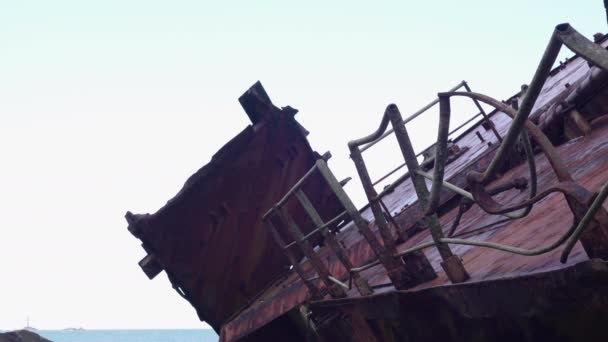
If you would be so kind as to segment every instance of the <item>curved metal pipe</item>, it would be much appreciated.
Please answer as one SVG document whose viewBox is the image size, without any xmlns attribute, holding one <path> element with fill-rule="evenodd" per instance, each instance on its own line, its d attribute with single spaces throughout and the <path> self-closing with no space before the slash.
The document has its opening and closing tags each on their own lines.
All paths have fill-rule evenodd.
<svg viewBox="0 0 608 342">
<path fill-rule="evenodd" d="M 386 130 L 389 123 L 389 119 L 385 112 L 382 117 L 382 119 L 379 128 L 374 132 L 364 137 L 350 141 L 348 144 L 350 151 L 355 147 L 358 148 L 358 146 L 375 141 L 375 140 L 379 139 Z"/>
<path fill-rule="evenodd" d="M 537 193 L 537 185 L 538 181 L 536 171 L 536 166 L 534 154 L 529 137 L 526 131 L 522 131 L 520 135 L 521 137 L 525 152 L 529 170 L 530 184 L 529 199 L 532 199 Z M 522 218 L 528 215 L 532 209 L 533 205 L 529 205 L 520 212 L 512 212 L 504 215 L 512 219 L 517 219 Z"/>
<path fill-rule="evenodd" d="M 558 247 L 572 235 L 574 231 L 575 225 L 574 223 L 568 230 L 568 231 L 558 238 L 559 239 L 547 246 L 535 249 L 527 249 L 505 245 L 491 242 L 453 238 L 441 238 L 441 242 L 446 244 L 467 245 L 494 249 L 520 255 L 531 256 L 543 254 L 552 250 Z M 433 246 L 435 242 L 426 242 L 410 248 L 397 254 L 399 257 Z"/>
<path fill-rule="evenodd" d="M 556 149 L 544 133 L 533 123 L 528 118 L 524 123 L 523 127 L 527 130 L 528 133 L 539 146 L 547 158 L 560 182 L 567 182 L 573 180 L 565 164 L 558 154 Z M 506 114 L 512 118 L 516 117 L 517 113 L 514 109 L 503 103 L 489 96 L 477 93 L 461 92 L 452 92 L 445 95 L 454 96 L 463 96 L 477 99 L 479 101 L 487 104 Z M 481 174 L 476 172 L 470 172 L 470 179 L 476 182 L 481 182 Z"/>
</svg>

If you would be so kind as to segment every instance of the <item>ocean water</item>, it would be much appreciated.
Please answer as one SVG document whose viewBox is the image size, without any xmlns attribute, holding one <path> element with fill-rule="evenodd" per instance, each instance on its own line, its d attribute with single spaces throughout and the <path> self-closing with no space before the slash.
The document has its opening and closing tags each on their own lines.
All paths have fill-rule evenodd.
<svg viewBox="0 0 608 342">
<path fill-rule="evenodd" d="M 35 332 L 54 342 L 217 342 L 219 338 L 217 334 L 211 329 L 168 329 L 164 330 L 69 330 L 40 330 Z"/>
</svg>

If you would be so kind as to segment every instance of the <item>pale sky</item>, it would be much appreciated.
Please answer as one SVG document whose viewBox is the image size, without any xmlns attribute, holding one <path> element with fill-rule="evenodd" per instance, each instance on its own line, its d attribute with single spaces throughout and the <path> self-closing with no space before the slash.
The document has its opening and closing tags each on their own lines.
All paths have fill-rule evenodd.
<svg viewBox="0 0 608 342">
<path fill-rule="evenodd" d="M 155 212 L 180 189 L 186 178 L 207 162 L 220 147 L 250 123 L 236 99 L 256 80 L 260 80 L 277 106 L 291 105 L 301 111 L 296 117 L 311 133 L 309 139 L 317 152 L 333 151 L 330 166 L 339 178 L 357 175 L 347 155 L 347 142 L 376 130 L 386 104 L 396 102 L 405 116 L 433 100 L 437 92 L 446 90 L 465 78 L 475 90 L 504 100 L 529 82 L 556 23 L 569 22 L 587 37 L 607 29 L 602 1 L 545 0 L 539 1 L 256 1 L 54 1 L 0 1 L 0 330 L 22 328 L 29 314 L 32 325 L 43 330 L 79 326 L 86 328 L 202 328 L 193 308 L 173 291 L 164 273 L 150 282 L 136 264 L 145 254 L 138 240 L 127 231 L 123 213 L 128 210 L 138 213 Z M 369 155 L 370 168 L 375 178 L 400 163 L 399 153 Z M 435 140 L 436 130 L 431 121 L 410 128 L 417 147 Z M 359 204 L 363 203 L 359 184 L 355 180 L 346 187 Z M 461 120 L 472 113 L 463 109 Z"/>
</svg>

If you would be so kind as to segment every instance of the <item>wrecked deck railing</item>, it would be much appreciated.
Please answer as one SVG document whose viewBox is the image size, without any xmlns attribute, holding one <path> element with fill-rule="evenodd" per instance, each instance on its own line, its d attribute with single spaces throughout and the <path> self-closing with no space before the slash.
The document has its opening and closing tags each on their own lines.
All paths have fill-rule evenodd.
<svg viewBox="0 0 608 342">
<path fill-rule="evenodd" d="M 363 218 L 323 159 L 319 159 L 315 164 L 283 197 L 280 201 L 263 216 L 263 220 L 269 229 L 275 241 L 282 249 L 293 265 L 294 269 L 313 293 L 317 294 L 322 293 L 306 277 L 295 256 L 290 249 L 297 245 L 310 261 L 319 277 L 330 291 L 330 295 L 337 297 L 343 296 L 342 283 L 338 283 L 319 259 L 308 240 L 317 233 L 321 233 L 327 245 L 337 257 L 347 271 L 361 295 L 368 295 L 373 293 L 372 289 L 364 278 L 352 269 L 356 269 L 348 258 L 345 250 L 329 231 L 329 227 L 348 216 L 369 245 L 379 261 L 385 268 L 389 277 L 397 289 L 404 289 L 437 276 L 427 260 L 421 253 L 408 256 L 408 262 L 417 266 L 426 268 L 429 272 L 415 273 L 407 268 L 401 257 L 395 255 L 394 242 L 391 249 L 385 244 L 381 244 L 369 227 L 369 223 Z M 322 177 L 345 210 L 325 223 L 303 191 L 302 188 L 308 178 L 315 172 L 320 173 Z M 296 198 L 316 227 L 306 235 L 302 233 L 285 208 L 286 204 L 292 196 Z M 283 241 L 273 219 L 290 234 L 294 241 L 288 244 Z"/>
<path fill-rule="evenodd" d="M 295 270 L 314 294 L 321 293 L 316 287 L 306 276 L 300 266 L 300 261 L 296 259 L 290 249 L 297 245 L 310 261 L 319 277 L 329 290 L 332 297 L 345 297 L 343 283 L 329 273 L 326 267 L 310 245 L 308 240 L 317 233 L 321 233 L 326 243 L 346 269 L 351 270 L 353 266 L 344 249 L 329 231 L 330 226 L 341 221 L 345 216 L 349 216 L 363 235 L 372 242 L 372 246 L 377 247 L 373 250 L 379 250 L 381 247 L 359 213 L 327 166 L 324 159 L 319 159 L 315 164 L 283 197 L 280 201 L 263 216 L 263 220 L 270 230 L 275 240 L 286 254 Z M 339 200 L 345 210 L 325 223 L 302 189 L 305 182 L 315 172 L 319 173 Z M 306 235 L 303 234 L 284 206 L 292 196 L 296 198 L 316 227 Z M 360 295 L 368 295 L 374 293 L 366 280 L 357 273 L 351 274 Z M 294 241 L 288 244 L 284 243 L 277 228 L 273 223 L 273 219 L 277 220 L 280 226 L 286 228 Z"/>
<path fill-rule="evenodd" d="M 417 111 L 406 118 L 402 123 L 406 124 L 413 120 L 433 107 L 439 103 L 439 99 L 435 99 Z M 474 119 L 480 116 L 483 116 L 485 121 L 489 122 L 489 117 L 485 111 L 477 101 L 473 101 L 479 111 L 479 113 L 456 128 L 449 134 L 451 134 L 457 131 L 464 126 L 469 123 Z M 370 148 L 394 132 L 394 128 L 391 128 L 384 132 L 376 139 L 366 144 L 359 149 L 363 152 Z M 464 87 L 467 92 L 471 92 L 472 91 L 470 87 L 467 82 L 463 80 L 455 86 L 451 88 L 448 92 L 453 92 L 459 89 Z M 496 130 L 494 126 L 489 123 L 489 128 L 490 126 L 493 132 L 499 141 L 501 141 L 501 138 L 499 134 Z"/>
<path fill-rule="evenodd" d="M 408 266 L 409 262 L 430 267 L 433 275 L 425 275 L 426 282 L 436 276 L 422 250 L 433 246 L 437 248 L 442 260 L 441 265 L 452 283 L 465 282 L 469 276 L 460 258 L 451 252 L 450 245 L 467 245 L 494 249 L 515 254 L 530 256 L 546 253 L 566 244 L 560 260 L 565 263 L 574 244 L 580 240 L 590 258 L 608 258 L 608 238 L 602 234 L 608 229 L 608 212 L 601 206 L 608 196 L 608 182 L 604 185 L 599 193 L 594 194 L 575 182 L 549 139 L 528 117 L 556 59 L 560 46 L 564 44 L 592 64 L 608 72 L 608 52 L 587 40 L 567 24 L 557 26 L 537 71 L 518 110 L 490 97 L 472 92 L 463 81 L 455 89 L 465 86 L 466 92 L 453 91 L 438 94 L 438 99 L 404 121 L 396 105 L 388 105 L 379 128 L 369 136 L 349 142 L 349 149 L 367 197 L 383 244 L 378 241 L 361 215 L 323 160 L 318 160 L 313 168 L 307 172 L 263 218 L 277 242 L 283 249 L 296 271 L 314 295 L 322 293 L 311 281 L 317 277 L 307 278 L 290 249 L 298 245 L 333 297 L 342 297 L 350 287 L 329 273 L 306 240 L 320 232 L 324 236 L 326 243 L 347 270 L 362 295 L 372 294 L 372 289 L 359 272 L 382 264 L 396 289 L 405 289 L 418 283 L 424 278 L 413 274 Z M 518 219 L 527 215 L 536 203 L 553 193 L 562 193 L 575 217 L 572 226 L 552 243 L 540 248 L 528 249 L 485 241 L 445 237 L 437 215 L 442 188 L 456 193 L 481 207 L 488 214 L 506 216 L 510 219 Z M 505 137 L 501 137 L 494 131 L 501 144 L 484 173 L 470 171 L 467 176 L 469 191 L 444 180 L 445 167 L 448 157 L 448 136 L 456 130 L 450 130 L 450 98 L 456 96 L 470 97 L 481 109 L 479 103 L 484 103 L 511 117 L 513 121 Z M 382 201 L 383 193 L 377 194 L 362 157 L 364 151 L 391 133 L 395 135 L 408 170 L 407 176 L 411 179 L 424 215 L 422 219 L 429 227 L 432 240 L 397 253 L 394 231 L 390 227 L 389 222 L 398 233 L 399 227 Z M 519 136 L 522 141 L 530 174 L 530 187 L 529 198 L 515 205 L 505 206 L 495 201 L 491 196 L 514 187 L 519 188 L 528 184 L 527 180 L 512 181 L 510 185 L 486 190 L 485 185 L 493 179 Z M 432 175 L 421 168 L 430 160 L 419 164 L 407 131 L 405 123 L 439 103 L 439 124 Z M 329 227 L 346 217 L 350 218 L 373 250 L 377 259 L 355 268 L 348 259 L 347 252 L 328 231 Z M 316 171 L 320 173 L 345 210 L 325 223 L 301 189 L 307 178 Z M 557 184 L 537 194 L 537 178 L 534 152 L 529 137 L 531 137 L 546 157 L 558 180 Z M 305 236 L 283 207 L 291 196 L 295 196 L 316 228 Z M 286 245 L 282 240 L 273 219 L 289 232 L 294 241 Z M 432 184 L 429 192 L 424 178 L 431 180 Z M 473 118 L 456 129 L 468 124 Z M 425 271 L 425 266 L 416 269 Z"/>
<path fill-rule="evenodd" d="M 502 141 L 502 138 L 491 121 L 488 115 L 477 100 L 473 99 L 474 104 L 478 108 L 479 112 L 449 132 L 447 136 L 450 136 L 481 116 L 487 129 L 491 130 L 499 143 Z M 394 128 L 390 128 L 380 134 L 380 136 L 375 136 L 375 139 L 367 139 L 366 143 L 361 142 L 360 152 L 362 153 L 370 148 L 394 132 Z M 410 122 L 426 112 L 439 103 L 439 99 L 435 99 L 402 121 L 404 125 Z M 375 186 L 394 174 L 405 166 L 407 165 L 403 163 L 371 183 Z M 468 92 L 473 92 L 467 82 L 463 80 L 455 86 L 451 88 L 448 92 L 453 92 L 463 88 Z M 426 149 L 424 149 L 415 156 L 418 157 L 425 153 L 432 145 Z M 425 161 L 425 166 L 430 164 L 434 161 L 431 159 Z M 403 179 L 401 178 L 395 182 L 397 183 Z"/>
<path fill-rule="evenodd" d="M 608 226 L 608 213 L 601 207 L 608 194 L 608 182 L 596 196 L 574 182 L 565 165 L 544 133 L 531 122 L 528 117 L 556 59 L 561 45 L 565 45 L 591 63 L 608 72 L 608 51 L 589 41 L 567 24 L 557 26 L 533 79 L 517 112 L 512 108 L 501 102 L 484 95 L 470 92 L 455 92 L 439 93 L 437 101 L 440 105 L 440 120 L 433 177 L 421 171 L 399 112 L 395 105 L 388 105 L 379 130 L 368 137 L 349 143 L 352 158 L 359 173 L 373 210 L 373 202 L 377 200 L 358 146 L 366 142 L 371 147 L 370 139 L 377 139 L 386 127 L 390 119 L 409 170 L 409 174 L 419 198 L 420 205 L 424 208 L 427 221 L 430 217 L 430 228 L 433 241 L 420 244 L 397 254 L 403 256 L 434 246 L 438 248 L 442 259 L 454 258 L 447 245 L 454 244 L 491 248 L 511 253 L 529 256 L 550 252 L 568 240 L 560 261 L 565 262 L 571 249 L 585 230 L 592 230 L 592 221 L 600 225 Z M 443 187 L 470 199 L 470 195 L 483 210 L 491 214 L 513 214 L 511 218 L 521 218 L 529 213 L 533 205 L 553 192 L 559 192 L 563 194 L 574 216 L 574 224 L 554 242 L 547 246 L 535 249 L 526 249 L 489 242 L 444 237 L 435 215 L 439 201 L 439 190 Z M 445 162 L 447 158 L 447 137 L 449 133 L 450 101 L 451 96 L 464 96 L 488 104 L 512 117 L 513 121 L 496 154 L 484 173 L 470 172 L 467 178 L 472 190 L 470 193 L 443 180 Z M 517 137 L 521 137 L 526 154 L 532 183 L 529 199 L 517 205 L 505 207 L 495 202 L 483 185 L 493 178 L 500 165 L 504 162 Z M 558 184 L 537 195 L 536 190 L 537 183 L 533 151 L 527 134 L 530 134 L 546 156 L 558 179 Z M 589 256 L 606 258 L 608 254 L 608 241 L 597 241 L 590 246 L 584 246 Z M 459 267 L 455 270 L 444 267 L 449 278 L 454 282 L 450 273 L 463 274 L 458 268 L 464 269 L 458 258 L 458 262 L 449 266 Z M 422 176 L 433 181 L 430 195 Z M 353 270 L 359 272 L 378 264 L 373 262 Z M 605 247 L 598 248 L 598 243 Z"/>
</svg>

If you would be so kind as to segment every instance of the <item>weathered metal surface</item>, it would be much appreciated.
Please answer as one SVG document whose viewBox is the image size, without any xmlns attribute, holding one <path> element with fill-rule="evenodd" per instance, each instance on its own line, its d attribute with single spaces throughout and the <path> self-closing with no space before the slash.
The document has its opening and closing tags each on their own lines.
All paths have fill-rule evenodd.
<svg viewBox="0 0 608 342">
<path fill-rule="evenodd" d="M 486 214 L 478 206 L 474 206 L 462 215 L 456 236 L 475 236 L 475 240 L 490 241 L 528 248 L 534 248 L 554 240 L 570 226 L 573 218 L 566 202 L 559 196 L 550 195 L 536 204 L 528 216 L 519 220 L 509 220 Z M 587 257 L 580 244 L 576 244 L 572 254 L 565 266 L 559 262 L 559 249 L 537 256 L 521 256 L 490 249 L 462 245 L 452 246 L 453 253 L 462 257 L 463 262 L 472 277 L 468 282 L 476 283 L 511 276 L 522 276 L 552 269 L 559 269 L 584 261 Z M 236 340 L 248 335 L 275 320 L 283 319 L 283 314 L 305 301 L 306 289 L 295 274 L 263 293 L 260 299 L 222 328 L 222 341 Z M 597 124 L 588 135 L 558 147 L 557 152 L 564 160 L 565 167 L 577 182 L 591 191 L 596 191 L 608 178 L 608 145 L 605 138 L 608 134 L 608 129 Z M 484 171 L 495 155 L 497 143 L 488 146 L 487 142 L 496 142 L 497 136 L 490 130 L 479 130 L 479 123 L 454 140 L 466 152 L 445 167 L 445 180 L 461 187 L 467 186 L 466 173 L 470 170 Z M 395 221 L 407 232 L 406 241 L 399 240 L 398 252 L 431 239 L 429 232 L 420 220 L 424 215 L 424 208 L 420 207 L 410 181 L 401 181 L 392 192 L 382 193 L 382 200 Z M 564 84 L 574 84 L 587 75 L 590 69 L 581 58 L 575 57 L 565 64 L 551 71 L 532 110 L 533 115 L 547 109 L 547 105 L 557 96 L 563 96 Z M 365 264 L 377 258 L 352 223 L 345 226 L 336 237 L 347 251 L 349 260 L 356 265 Z M 457 196 L 443 189 L 439 195 L 438 211 L 440 223 L 444 230 L 448 229 L 458 213 Z M 527 165 L 512 167 L 524 159 L 510 157 L 505 165 L 498 169 L 497 179 L 488 188 L 499 187 L 513 179 L 527 176 Z M 590 119 L 602 115 L 598 111 L 608 105 L 604 91 L 601 87 L 585 101 L 577 104 L 582 115 Z M 412 291 L 439 286 L 448 289 L 449 282 L 439 263 L 441 259 L 436 249 L 427 249 L 424 253 L 440 277 L 415 287 Z M 379 264 L 361 273 L 378 292 L 391 292 L 393 288 L 384 268 Z M 546 189 L 557 183 L 552 169 L 546 159 L 536 156 L 539 189 Z M 326 260 L 331 273 L 341 280 L 348 276 L 348 272 L 328 248 L 322 247 L 316 252 Z M 498 135 L 504 136 L 511 123 L 506 114 L 495 111 L 489 114 Z M 527 192 L 506 191 L 493 197 L 501 203 L 518 203 L 526 200 Z M 363 218 L 371 221 L 370 227 L 376 236 L 380 238 L 371 209 L 367 208 L 362 211 Z M 354 289 L 346 293 L 349 299 L 360 297 Z M 301 266 L 312 274 L 309 263 L 305 260 Z"/>
<path fill-rule="evenodd" d="M 339 310 L 358 313 L 371 326 L 374 334 L 372 341 L 534 341 L 606 341 L 608 333 L 604 328 L 608 322 L 608 266 L 605 261 L 589 260 L 565 268 L 516 277 L 506 277 L 484 282 L 470 282 L 454 286 L 430 288 L 413 292 L 397 291 L 366 297 L 316 302 L 310 306 L 312 312 L 324 313 Z M 328 334 L 331 327 L 317 331 L 322 336 Z M 356 337 L 348 334 L 340 340 L 350 340 Z"/>
<path fill-rule="evenodd" d="M 262 226 L 261 216 L 275 202 L 321 157 L 311 149 L 305 137 L 306 131 L 292 118 L 296 111 L 289 107 L 283 109 L 273 106 L 259 82 L 240 99 L 255 124 L 245 129 L 213 156 L 212 161 L 190 177 L 180 192 L 162 208 L 153 215 L 129 215 L 129 230 L 141 240 L 145 249 L 152 254 L 168 275 L 174 286 L 196 309 L 199 317 L 219 331 L 221 325 L 231 316 L 247 305 L 263 290 L 287 273 L 290 263 L 272 239 L 267 229 Z M 321 178 L 314 177 L 305 189 L 312 202 L 322 204 L 321 215 L 337 214 L 339 207 L 320 184 Z M 301 209 L 294 207 L 291 211 L 306 234 L 313 224 L 305 219 Z M 303 255 L 297 254 L 293 258 L 299 261 Z M 151 275 L 157 270 L 146 268 Z M 316 237 L 314 245 L 320 241 Z"/>
</svg>

